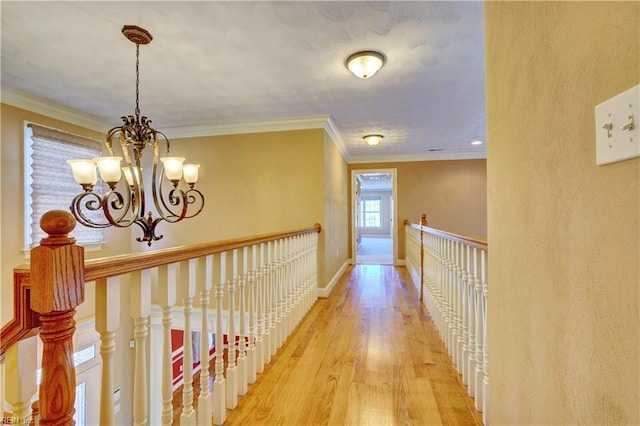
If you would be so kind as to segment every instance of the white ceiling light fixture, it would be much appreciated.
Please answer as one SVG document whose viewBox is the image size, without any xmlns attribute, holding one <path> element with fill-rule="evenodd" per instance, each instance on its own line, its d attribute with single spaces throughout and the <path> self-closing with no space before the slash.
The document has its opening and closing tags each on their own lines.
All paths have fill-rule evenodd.
<svg viewBox="0 0 640 426">
<path fill-rule="evenodd" d="M 377 134 L 369 134 L 371 135 L 367 135 L 363 136 L 363 138 L 367 144 L 371 145 L 369 146 L 374 146 L 380 143 L 383 138 L 383 135 Z"/>
<path fill-rule="evenodd" d="M 347 68 L 357 77 L 362 79 L 366 79 L 371 77 L 379 71 L 383 67 L 386 62 L 386 56 L 380 52 L 371 50 L 361 51 L 352 54 L 346 59 L 345 64 Z"/>
<path fill-rule="evenodd" d="M 479 140 L 475 140 L 471 142 L 471 145 L 482 145 L 483 143 L 483 142 Z"/>
</svg>

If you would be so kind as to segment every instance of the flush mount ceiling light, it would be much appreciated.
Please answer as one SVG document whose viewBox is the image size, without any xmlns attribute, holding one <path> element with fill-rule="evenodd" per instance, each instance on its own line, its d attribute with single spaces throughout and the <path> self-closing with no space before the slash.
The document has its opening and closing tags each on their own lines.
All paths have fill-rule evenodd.
<svg viewBox="0 0 640 426">
<path fill-rule="evenodd" d="M 347 58 L 345 62 L 346 67 L 357 77 L 363 79 L 370 78 L 380 70 L 386 62 L 386 58 L 385 55 L 377 51 L 367 50 L 369 51 L 361 51 L 354 53 Z"/>
<path fill-rule="evenodd" d="M 371 145 L 372 146 L 377 145 L 383 139 L 383 135 L 377 134 L 369 134 L 371 135 L 367 135 L 363 136 L 363 138 L 367 144 Z"/>
<path fill-rule="evenodd" d="M 136 239 L 149 245 L 154 241 L 161 239 L 163 235 L 156 235 L 155 228 L 162 221 L 172 223 L 196 216 L 202 211 L 204 204 L 204 197 L 194 186 L 198 179 L 198 164 L 184 164 L 185 157 L 169 157 L 169 141 L 163 133 L 151 127 L 151 120 L 140 114 L 139 101 L 139 46 L 149 44 L 153 38 L 148 31 L 140 27 L 127 25 L 122 28 L 123 35 L 136 46 L 136 98 L 134 115 L 122 116 L 123 124 L 108 130 L 104 141 L 110 156 L 84 160 L 68 160 L 77 183 L 81 185 L 84 191 L 76 196 L 72 202 L 71 211 L 78 222 L 85 226 L 93 228 L 104 228 L 113 226 L 123 228 L 135 224 L 143 230 L 143 236 Z M 143 149 L 148 146 L 153 147 L 151 188 L 146 188 L 151 193 L 153 205 L 158 216 L 154 218 L 152 212 L 145 209 L 145 187 L 143 180 L 143 169 L 141 165 Z M 94 191 L 94 186 L 97 182 L 96 166 L 102 179 L 110 188 L 103 196 L 101 187 Z M 95 220 L 88 213 L 100 210 L 105 219 Z M 166 150 L 166 157 L 159 158 L 161 144 Z M 121 156 L 114 156 L 114 145 L 120 148 Z M 126 163 L 125 167 L 120 168 L 123 156 Z"/>
<path fill-rule="evenodd" d="M 471 145 L 482 145 L 483 143 L 483 142 L 479 140 L 475 140 L 471 142 Z"/>
</svg>

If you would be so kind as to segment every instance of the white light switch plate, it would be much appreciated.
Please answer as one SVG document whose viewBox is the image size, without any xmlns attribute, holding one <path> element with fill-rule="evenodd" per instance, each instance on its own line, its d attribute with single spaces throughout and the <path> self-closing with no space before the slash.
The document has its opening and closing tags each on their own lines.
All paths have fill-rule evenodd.
<svg viewBox="0 0 640 426">
<path fill-rule="evenodd" d="M 640 84 L 600 104 L 595 107 L 596 145 L 596 153 L 597 165 L 602 165 L 634 158 L 640 156 Z M 624 129 L 632 120 L 634 128 L 632 130 Z M 604 126 L 611 127 L 608 131 Z"/>
</svg>

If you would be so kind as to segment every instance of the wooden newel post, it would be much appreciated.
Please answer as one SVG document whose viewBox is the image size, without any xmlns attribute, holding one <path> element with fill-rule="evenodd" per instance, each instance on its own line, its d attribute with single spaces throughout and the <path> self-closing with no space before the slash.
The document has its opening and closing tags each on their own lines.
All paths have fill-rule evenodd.
<svg viewBox="0 0 640 426">
<path fill-rule="evenodd" d="M 76 307 L 84 301 L 84 248 L 75 244 L 75 238 L 68 236 L 75 226 L 76 222 L 70 212 L 56 210 L 45 213 L 41 219 L 40 226 L 49 236 L 41 240 L 41 245 L 31 250 L 31 308 L 40 314 L 41 326 L 40 337 L 43 343 L 42 372 L 39 394 L 40 424 L 47 425 L 75 425 L 73 420 L 76 384 L 72 341 L 75 330 L 74 316 Z"/>
<path fill-rule="evenodd" d="M 424 212 L 422 215 L 421 213 L 420 225 L 423 226 L 428 226 L 427 217 L 427 216 Z"/>
</svg>

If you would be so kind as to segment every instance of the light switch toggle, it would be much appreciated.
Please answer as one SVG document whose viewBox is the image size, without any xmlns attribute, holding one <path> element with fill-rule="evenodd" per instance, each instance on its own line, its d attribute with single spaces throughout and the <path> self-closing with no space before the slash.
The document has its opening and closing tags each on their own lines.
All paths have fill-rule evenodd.
<svg viewBox="0 0 640 426">
<path fill-rule="evenodd" d="M 634 121 L 634 117 L 633 115 L 629 115 L 627 124 L 622 127 L 622 130 L 632 131 L 635 127 Z"/>
<path fill-rule="evenodd" d="M 632 159 L 640 157 L 640 113 L 640 85 L 637 85 L 595 106 L 595 121 L 594 125 L 596 144 L 596 164 L 603 165 Z"/>
</svg>

